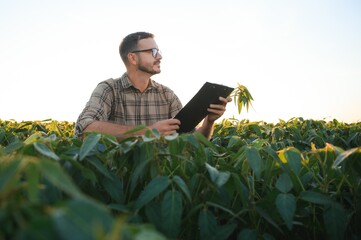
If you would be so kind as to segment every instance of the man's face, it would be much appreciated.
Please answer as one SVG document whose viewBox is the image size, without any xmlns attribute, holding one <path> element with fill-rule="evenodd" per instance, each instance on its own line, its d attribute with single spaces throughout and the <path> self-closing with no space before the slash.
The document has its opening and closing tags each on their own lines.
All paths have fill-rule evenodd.
<svg viewBox="0 0 361 240">
<path fill-rule="evenodd" d="M 161 53 L 156 50 L 150 50 L 153 49 L 158 49 L 158 46 L 153 38 L 146 38 L 148 39 L 143 39 L 138 42 L 138 51 L 147 50 L 149 51 L 140 52 L 136 52 L 138 61 L 137 66 L 138 66 L 138 70 L 148 73 L 152 75 L 157 74 L 161 72 L 160 65 L 160 64 L 162 57 Z M 154 53 L 156 53 L 155 56 L 154 55 L 153 57 Z"/>
</svg>

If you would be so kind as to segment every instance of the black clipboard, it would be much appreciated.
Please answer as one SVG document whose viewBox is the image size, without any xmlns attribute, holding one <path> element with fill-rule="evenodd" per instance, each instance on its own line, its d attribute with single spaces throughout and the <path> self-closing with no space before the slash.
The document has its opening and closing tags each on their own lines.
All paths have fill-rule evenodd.
<svg viewBox="0 0 361 240">
<path fill-rule="evenodd" d="M 220 96 L 225 98 L 229 96 L 229 94 L 235 89 L 230 87 L 213 83 L 206 82 L 197 93 L 177 114 L 174 118 L 180 120 L 181 124 L 179 129 L 176 132 L 181 133 L 191 132 L 209 113 L 207 110 L 210 104 L 215 104 L 220 103 L 219 98 Z"/>
</svg>

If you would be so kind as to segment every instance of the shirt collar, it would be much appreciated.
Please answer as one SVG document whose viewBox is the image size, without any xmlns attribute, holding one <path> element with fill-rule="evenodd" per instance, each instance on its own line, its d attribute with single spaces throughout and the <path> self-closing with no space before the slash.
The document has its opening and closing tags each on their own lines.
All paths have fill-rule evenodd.
<svg viewBox="0 0 361 240">
<path fill-rule="evenodd" d="M 123 88 L 126 89 L 131 87 L 135 89 L 136 89 L 133 84 L 130 80 L 127 74 L 128 73 L 124 73 L 121 78 L 121 83 Z M 158 88 L 158 84 L 151 79 L 150 78 L 150 83 L 146 91 L 153 88 Z"/>
<path fill-rule="evenodd" d="M 134 87 L 130 80 L 129 79 L 127 74 L 125 72 L 121 77 L 121 79 L 120 77 L 122 87 L 125 89 L 132 87 Z"/>
</svg>

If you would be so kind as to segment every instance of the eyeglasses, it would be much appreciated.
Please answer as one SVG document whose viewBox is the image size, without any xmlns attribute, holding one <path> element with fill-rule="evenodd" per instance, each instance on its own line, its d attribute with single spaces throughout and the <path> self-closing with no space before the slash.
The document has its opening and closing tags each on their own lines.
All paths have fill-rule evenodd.
<svg viewBox="0 0 361 240">
<path fill-rule="evenodd" d="M 151 51 L 152 53 L 152 55 L 155 59 L 158 53 L 161 54 L 162 54 L 160 50 L 156 48 L 150 48 L 152 49 L 137 50 L 130 52 L 133 53 L 142 52 L 146 52 Z"/>
</svg>

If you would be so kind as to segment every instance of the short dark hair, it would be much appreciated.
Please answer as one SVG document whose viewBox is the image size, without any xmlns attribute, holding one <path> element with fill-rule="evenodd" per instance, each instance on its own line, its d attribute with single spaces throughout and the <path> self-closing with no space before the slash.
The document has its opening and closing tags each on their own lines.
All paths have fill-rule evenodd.
<svg viewBox="0 0 361 240">
<path fill-rule="evenodd" d="M 119 52 L 122 59 L 125 64 L 129 63 L 128 62 L 128 58 L 127 57 L 128 53 L 132 52 L 133 51 L 138 50 L 137 47 L 139 40 L 149 38 L 154 38 L 154 36 L 152 33 L 144 32 L 136 32 L 131 34 L 130 34 L 125 37 L 120 44 L 119 48 Z"/>
</svg>

